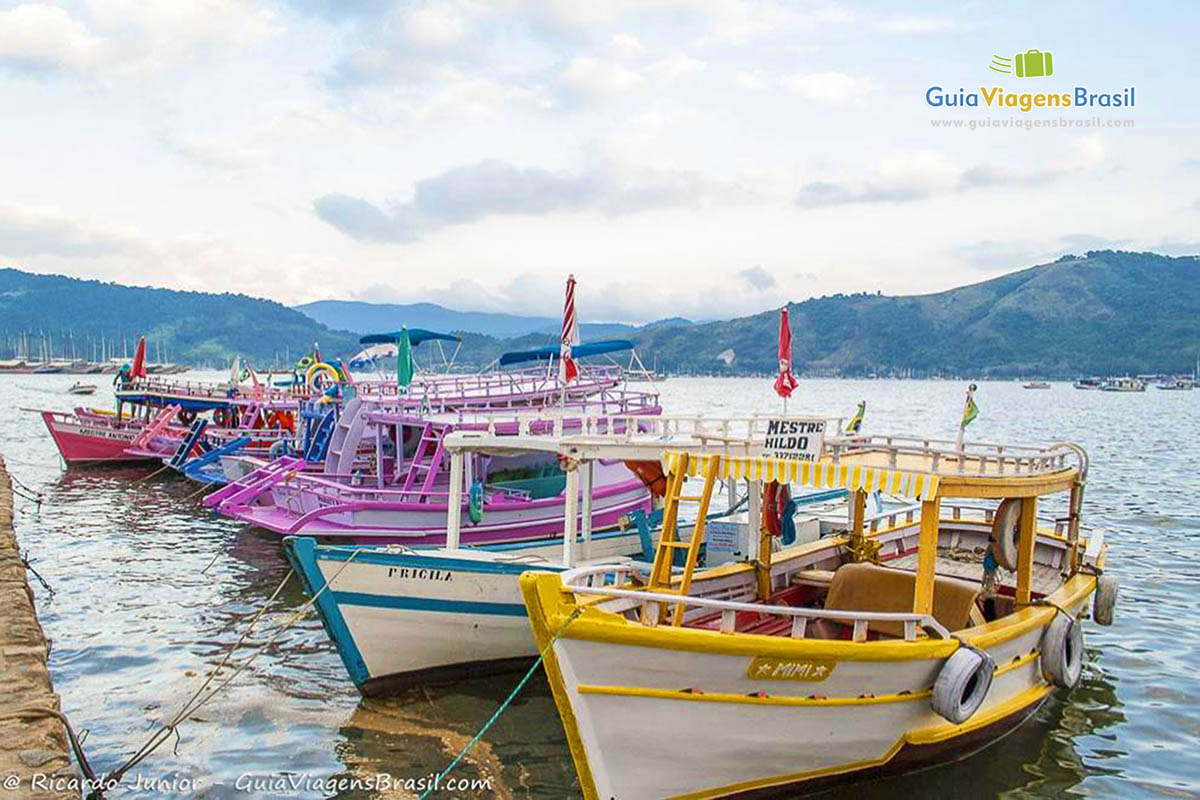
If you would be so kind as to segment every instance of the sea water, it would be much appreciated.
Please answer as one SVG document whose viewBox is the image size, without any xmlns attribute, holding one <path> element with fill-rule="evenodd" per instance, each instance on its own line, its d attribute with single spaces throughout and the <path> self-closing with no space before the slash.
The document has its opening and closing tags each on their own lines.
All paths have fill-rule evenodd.
<svg viewBox="0 0 1200 800">
<path fill-rule="evenodd" d="M 1091 455 L 1085 521 L 1107 528 L 1110 571 L 1123 581 L 1114 627 L 1086 626 L 1087 664 L 1077 689 L 1055 693 L 1034 718 L 1002 741 L 957 764 L 908 776 L 848 785 L 821 796 L 834 798 L 951 797 L 1155 797 L 1200 795 L 1200 627 L 1196 623 L 1200 568 L 1199 391 L 1131 394 L 1078 391 L 1056 382 L 1051 391 L 1025 391 L 1015 382 L 980 382 L 976 398 L 981 414 L 968 430 L 969 439 L 1018 443 L 1079 442 Z M 186 700 L 222 658 L 288 571 L 276 537 L 212 514 L 201 506 L 197 486 L 150 466 L 63 470 L 39 416 L 18 410 L 21 405 L 66 410 L 81 402 L 110 405 L 106 390 L 91 399 L 64 394 L 74 376 L 0 376 L 0 450 L 17 480 L 45 497 L 40 513 L 30 500 L 16 499 L 18 539 L 55 594 L 34 585 L 41 621 L 53 644 L 49 665 L 64 708 L 76 728 L 89 731 L 84 746 L 97 772 L 117 767 Z M 153 797 L 294 797 L 387 798 L 419 795 L 430 775 L 442 769 L 497 708 L 520 676 L 508 675 L 422 688 L 384 699 L 360 700 L 318 620 L 311 615 L 277 639 L 228 689 L 182 724 L 178 733 L 131 774 L 128 785 L 154 786 Z M 558 799 L 580 795 L 567 746 L 547 685 L 539 675 L 506 711 L 453 775 L 474 782 L 437 796 Z M 802 380 L 787 409 L 792 413 L 851 417 L 859 400 L 868 402 L 864 432 L 919 433 L 952 438 L 966 389 L 962 382 Z M 667 413 L 740 414 L 783 411 L 768 379 L 671 379 L 659 386 Z M 305 600 L 294 577 L 234 661 L 261 643 Z"/>
</svg>

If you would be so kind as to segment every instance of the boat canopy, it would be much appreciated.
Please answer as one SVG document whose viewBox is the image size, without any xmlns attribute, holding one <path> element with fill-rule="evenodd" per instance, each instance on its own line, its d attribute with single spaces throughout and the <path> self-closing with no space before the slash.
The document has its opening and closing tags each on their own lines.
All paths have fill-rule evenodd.
<svg viewBox="0 0 1200 800">
<path fill-rule="evenodd" d="M 572 357 L 577 358 L 631 350 L 634 346 L 631 340 L 605 340 L 580 344 L 572 347 Z M 542 361 L 549 360 L 559 357 L 560 349 L 557 344 L 529 350 L 505 352 L 499 359 L 499 364 L 503 366 L 531 361 Z"/>
<path fill-rule="evenodd" d="M 460 337 L 456 335 L 437 332 L 419 328 L 412 328 L 407 330 L 411 345 L 416 346 L 425 341 L 431 340 L 460 341 Z M 402 336 L 402 331 L 395 331 L 391 332 L 379 333 L 365 335 L 360 338 L 360 344 L 368 345 L 377 344 L 396 344 Z"/>
</svg>

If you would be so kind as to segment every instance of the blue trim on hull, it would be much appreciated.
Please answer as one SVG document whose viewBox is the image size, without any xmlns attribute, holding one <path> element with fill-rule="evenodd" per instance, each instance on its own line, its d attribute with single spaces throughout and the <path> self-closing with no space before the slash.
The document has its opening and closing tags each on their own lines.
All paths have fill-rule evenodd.
<svg viewBox="0 0 1200 800">
<path fill-rule="evenodd" d="M 371 678 L 370 673 L 341 613 L 336 597 L 327 590 L 318 597 L 315 606 L 327 633 L 334 644 L 353 682 L 359 687 Z M 316 541 L 307 537 L 285 537 L 284 542 L 285 554 L 304 584 L 304 588 L 310 597 L 320 590 L 325 584 L 324 577 L 320 571 L 316 556 Z"/>
<path fill-rule="evenodd" d="M 437 600 L 417 597 L 376 595 L 356 592 L 333 592 L 335 599 L 342 604 L 376 608 L 474 614 L 497 616 L 510 616 L 525 617 L 527 613 L 524 604 L 516 604 L 470 601 Z"/>
</svg>

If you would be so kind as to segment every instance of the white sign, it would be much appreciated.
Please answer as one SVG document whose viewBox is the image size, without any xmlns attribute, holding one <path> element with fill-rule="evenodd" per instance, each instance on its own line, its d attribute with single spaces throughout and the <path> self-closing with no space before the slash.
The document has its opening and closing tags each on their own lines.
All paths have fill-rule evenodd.
<svg viewBox="0 0 1200 800">
<path fill-rule="evenodd" d="M 826 420 L 817 418 L 784 418 L 768 420 L 764 446 L 764 456 L 781 459 L 813 462 L 821 456 L 826 426 Z"/>
</svg>

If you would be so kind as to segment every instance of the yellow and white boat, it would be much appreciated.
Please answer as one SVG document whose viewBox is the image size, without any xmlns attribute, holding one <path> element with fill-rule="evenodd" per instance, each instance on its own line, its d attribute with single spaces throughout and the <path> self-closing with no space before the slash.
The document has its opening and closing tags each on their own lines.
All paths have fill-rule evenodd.
<svg viewBox="0 0 1200 800">
<path fill-rule="evenodd" d="M 647 578 L 625 564 L 522 575 L 522 591 L 585 797 L 624 800 L 671 797 L 766 796 L 795 785 L 815 789 L 834 781 L 912 769 L 965 757 L 1023 723 L 1056 687 L 1072 687 L 1079 679 L 1083 659 L 1082 621 L 1090 612 L 1098 623 L 1110 624 L 1118 586 L 1105 568 L 1103 532 L 1080 524 L 1088 456 L 1072 443 L 1041 447 L 944 442 L 924 438 L 859 436 L 827 440 L 812 462 L 719 454 L 667 453 L 668 483 L 663 531 L 653 569 Z M 752 560 L 695 570 L 708 504 L 720 482 L 743 482 L 753 501 L 764 486 L 773 498 L 784 484 L 849 489 L 853 500 L 846 532 L 775 551 L 765 527 Z M 920 500 L 919 509 L 864 523 L 865 497 L 877 490 Z M 683 542 L 675 530 L 680 502 L 699 503 L 698 523 Z M 1039 520 L 1038 501 L 1052 494 L 1065 499 L 1066 514 L 1058 519 Z M 682 496 L 689 477 L 703 482 L 697 496 Z M 670 569 L 680 551 L 687 554 L 683 569 Z"/>
</svg>

